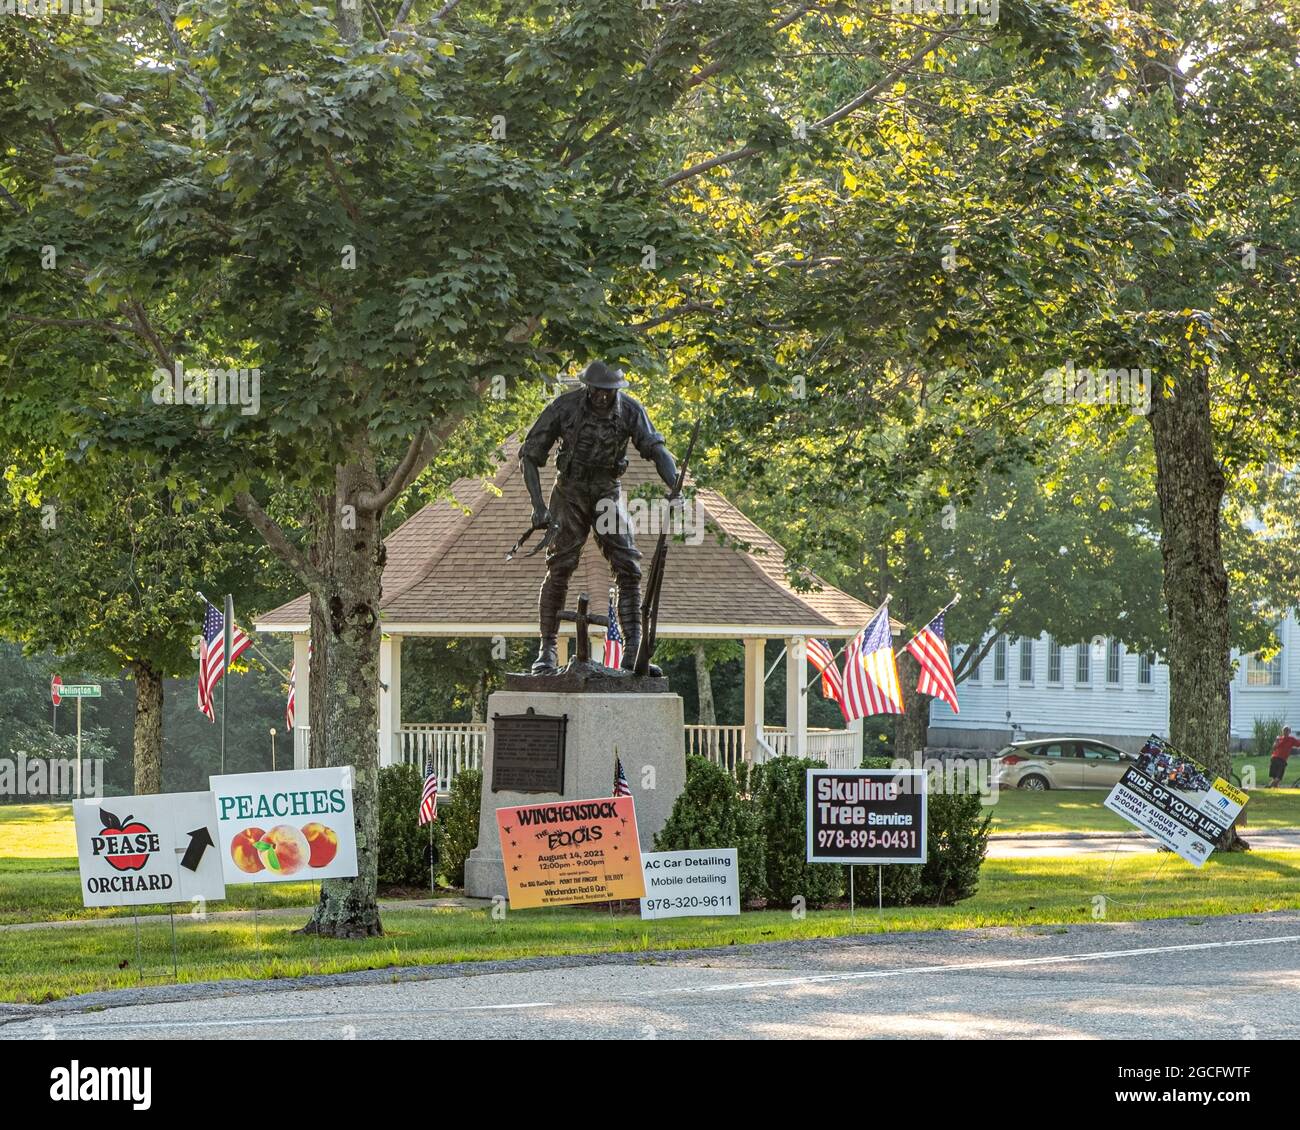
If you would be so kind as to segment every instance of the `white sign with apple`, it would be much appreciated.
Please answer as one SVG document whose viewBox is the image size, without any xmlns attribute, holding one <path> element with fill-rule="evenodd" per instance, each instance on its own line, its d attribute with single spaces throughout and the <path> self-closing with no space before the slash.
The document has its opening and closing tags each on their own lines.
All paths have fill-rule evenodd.
<svg viewBox="0 0 1300 1130">
<path fill-rule="evenodd" d="M 73 808 L 83 902 L 88 907 L 222 900 L 225 896 L 223 870 L 216 846 L 216 819 L 210 792 L 77 799 Z"/>
</svg>

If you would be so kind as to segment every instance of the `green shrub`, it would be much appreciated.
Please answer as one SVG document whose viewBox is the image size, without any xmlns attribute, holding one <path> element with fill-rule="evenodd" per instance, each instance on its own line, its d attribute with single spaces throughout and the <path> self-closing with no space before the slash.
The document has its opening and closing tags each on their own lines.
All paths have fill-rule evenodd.
<svg viewBox="0 0 1300 1130">
<path fill-rule="evenodd" d="M 414 765 L 392 765 L 379 770 L 379 882 L 384 885 L 412 887 L 430 886 L 430 869 L 427 853 L 430 842 L 430 829 L 419 825 L 418 816 L 424 777 Z M 440 831 L 435 824 L 433 835 L 435 848 L 437 852 Z"/>
<path fill-rule="evenodd" d="M 1254 756 L 1268 756 L 1281 732 L 1286 720 L 1281 716 L 1257 716 L 1253 721 L 1253 733 L 1252 740 Z"/>
<path fill-rule="evenodd" d="M 736 847 L 738 854 L 740 899 L 744 902 L 764 895 L 763 839 L 759 834 L 757 814 L 752 803 L 742 796 L 737 782 L 727 771 L 702 756 L 687 757 L 685 788 L 675 801 L 670 817 L 654 841 L 655 851 L 677 851 L 690 849 Z"/>
<path fill-rule="evenodd" d="M 951 905 L 974 894 L 977 890 L 980 868 L 986 853 L 992 812 L 982 804 L 978 793 L 938 792 L 932 791 L 928 798 L 927 823 L 927 861 L 921 872 L 920 885 L 915 901 L 929 905 Z"/>
<path fill-rule="evenodd" d="M 442 830 L 441 853 L 440 862 L 442 875 L 450 886 L 463 887 L 465 880 L 464 872 L 466 859 L 478 842 L 482 779 L 482 771 L 477 769 L 462 769 L 454 777 L 446 804 L 439 809 L 439 820 Z"/>
<path fill-rule="evenodd" d="M 754 773 L 754 789 L 763 840 L 767 898 L 776 905 L 789 906 L 801 895 L 809 908 L 815 908 L 840 897 L 844 890 L 844 868 L 839 865 L 806 863 L 806 773 L 809 768 L 825 768 L 824 762 L 792 757 L 777 757 L 757 767 Z"/>
</svg>

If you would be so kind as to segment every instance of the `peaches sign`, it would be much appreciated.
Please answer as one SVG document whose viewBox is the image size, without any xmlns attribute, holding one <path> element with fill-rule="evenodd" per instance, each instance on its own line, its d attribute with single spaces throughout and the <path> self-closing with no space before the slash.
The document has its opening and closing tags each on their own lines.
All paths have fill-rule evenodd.
<svg viewBox="0 0 1300 1130">
<path fill-rule="evenodd" d="M 220 853 L 227 883 L 296 881 L 357 876 L 355 829 L 350 766 L 280 772 L 214 776 L 209 779 L 216 811 Z"/>
</svg>

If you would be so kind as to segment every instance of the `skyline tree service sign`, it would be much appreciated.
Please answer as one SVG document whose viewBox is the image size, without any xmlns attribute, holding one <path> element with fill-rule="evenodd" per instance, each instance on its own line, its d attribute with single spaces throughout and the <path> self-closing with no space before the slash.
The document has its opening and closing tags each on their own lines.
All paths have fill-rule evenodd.
<svg viewBox="0 0 1300 1130">
<path fill-rule="evenodd" d="M 806 858 L 808 862 L 855 864 L 925 863 L 927 856 L 927 773 L 923 770 L 835 770 L 811 768 L 807 772 Z"/>
</svg>

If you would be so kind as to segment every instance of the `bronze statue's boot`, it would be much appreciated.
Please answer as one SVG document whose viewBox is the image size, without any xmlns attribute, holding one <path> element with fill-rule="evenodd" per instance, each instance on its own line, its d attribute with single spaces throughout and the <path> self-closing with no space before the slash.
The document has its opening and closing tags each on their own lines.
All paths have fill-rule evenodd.
<svg viewBox="0 0 1300 1130">
<path fill-rule="evenodd" d="M 624 640 L 621 667 L 630 671 L 634 669 L 641 636 L 640 606 L 641 602 L 640 585 L 628 586 L 627 592 L 620 584 L 618 595 L 618 618 L 620 630 Z M 662 670 L 652 662 L 648 667 L 647 674 L 658 677 L 662 675 Z"/>
<path fill-rule="evenodd" d="M 539 599 L 540 643 L 538 655 L 531 668 L 532 675 L 552 675 L 558 673 L 558 636 L 559 614 L 562 610 L 568 586 L 559 586 L 549 576 L 542 587 Z"/>
</svg>

